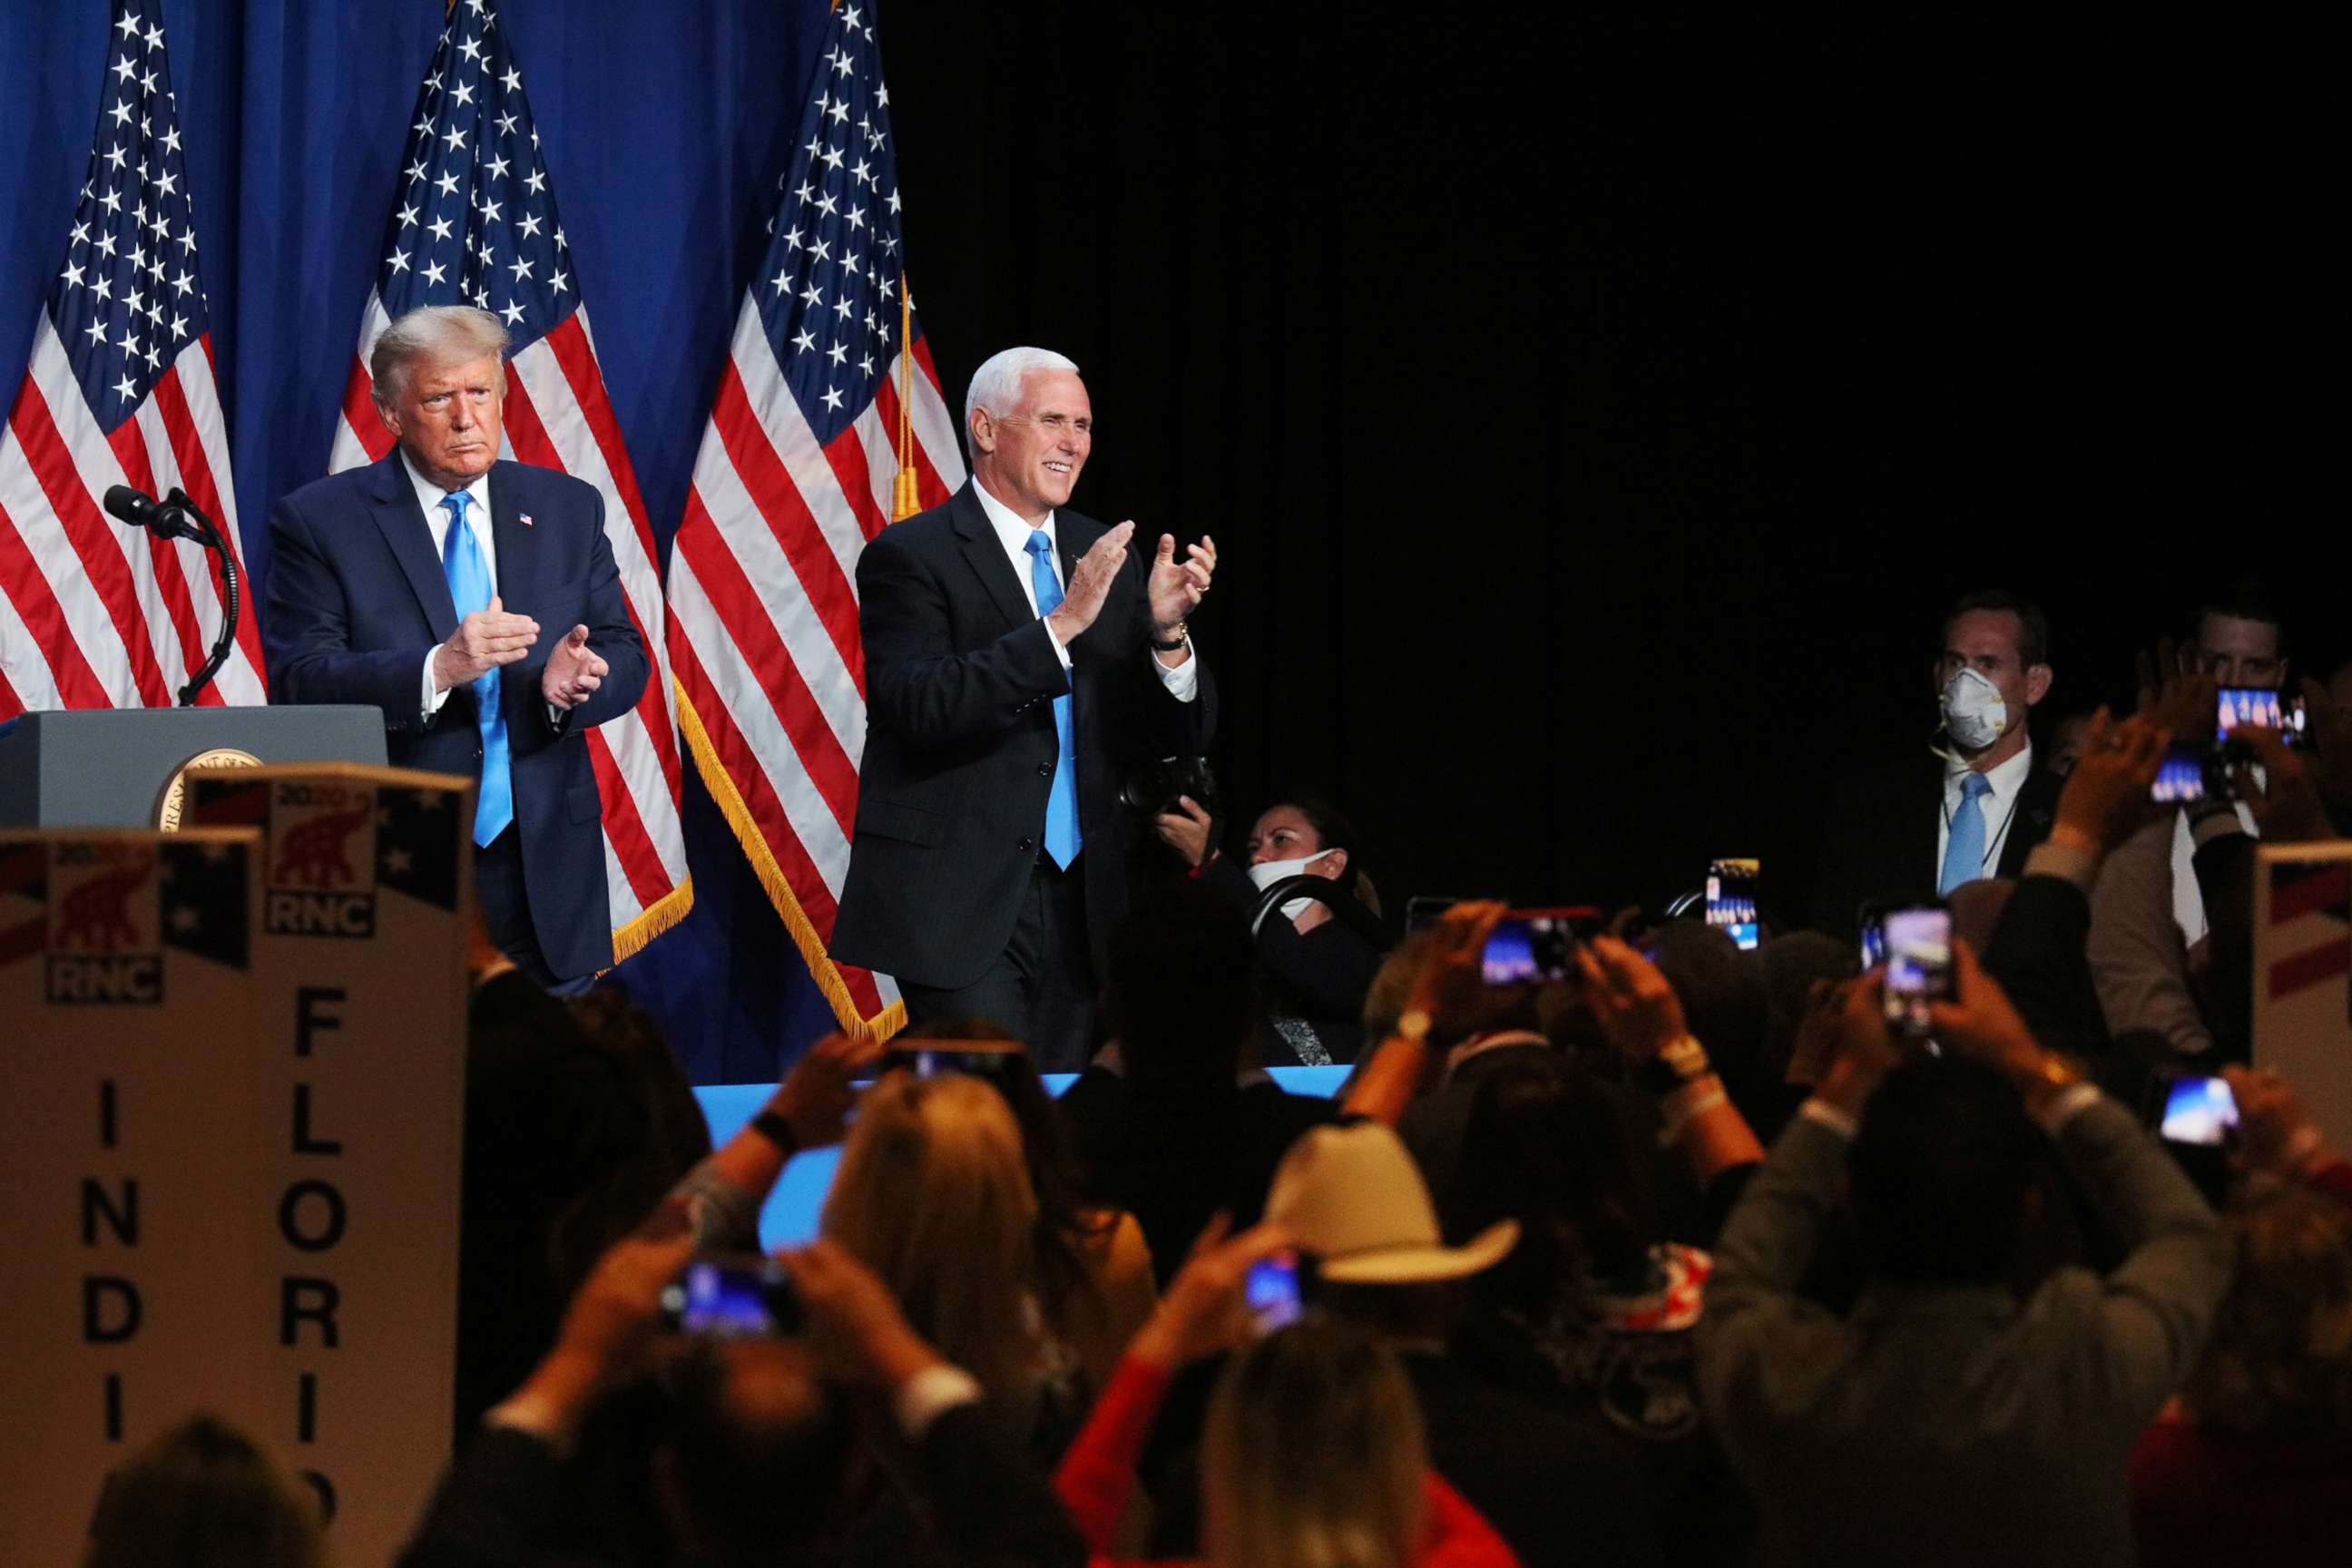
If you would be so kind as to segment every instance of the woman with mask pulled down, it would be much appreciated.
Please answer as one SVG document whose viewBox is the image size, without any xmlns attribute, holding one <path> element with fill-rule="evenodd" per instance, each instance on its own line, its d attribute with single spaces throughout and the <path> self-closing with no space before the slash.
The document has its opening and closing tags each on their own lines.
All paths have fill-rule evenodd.
<svg viewBox="0 0 2352 1568">
<path fill-rule="evenodd" d="M 1340 920 L 1318 899 L 1290 899 L 1263 923 L 1255 948 L 1266 980 L 1265 1058 L 1266 1066 L 1347 1064 L 1352 1062 L 1362 1043 L 1360 1012 L 1364 994 L 1382 958 L 1382 949 Z M 1255 908 L 1262 889 L 1285 878 L 1304 873 L 1327 878 L 1376 915 L 1381 912 L 1378 893 L 1357 862 L 1360 838 L 1352 824 L 1328 802 L 1303 793 L 1267 806 L 1251 826 L 1239 864 L 1213 843 L 1214 822 L 1208 812 L 1191 797 L 1180 797 L 1177 811 L 1155 816 L 1155 831 L 1195 877 L 1228 894 L 1244 911 Z"/>
</svg>

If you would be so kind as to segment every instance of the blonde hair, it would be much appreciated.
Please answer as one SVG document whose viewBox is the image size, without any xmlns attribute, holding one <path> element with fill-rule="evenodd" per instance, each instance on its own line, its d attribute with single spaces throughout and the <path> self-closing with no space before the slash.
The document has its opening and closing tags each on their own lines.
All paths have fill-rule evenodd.
<svg viewBox="0 0 2352 1568">
<path fill-rule="evenodd" d="M 2240 1247 L 2238 1268 L 2200 1355 L 2182 1388 L 2182 1403 L 2197 1419 L 2223 1428 L 2249 1433 L 2316 1428 L 2352 1430 L 2352 1221 L 2338 1205 L 2302 1190 L 2289 1189 L 2255 1200 L 2228 1215 Z"/>
<path fill-rule="evenodd" d="M 1037 1369 L 1040 1351 L 1034 1316 L 1036 1204 L 1017 1126 L 999 1093 L 976 1079 L 953 1074 L 929 1079 L 890 1071 L 864 1096 L 823 1210 L 820 1229 L 858 1257 L 892 1289 L 910 1324 L 950 1361 L 969 1371 L 992 1392 L 1012 1392 Z"/>
<path fill-rule="evenodd" d="M 1217 1383 L 1203 1428 L 1202 1475 L 1206 1560 L 1226 1567 L 1280 1564 L 1286 1568 L 1400 1568 L 1412 1558 L 1424 1521 L 1425 1443 L 1417 1398 L 1396 1356 L 1362 1330 L 1326 1320 L 1289 1326 L 1260 1341 L 1229 1363 Z"/>
</svg>

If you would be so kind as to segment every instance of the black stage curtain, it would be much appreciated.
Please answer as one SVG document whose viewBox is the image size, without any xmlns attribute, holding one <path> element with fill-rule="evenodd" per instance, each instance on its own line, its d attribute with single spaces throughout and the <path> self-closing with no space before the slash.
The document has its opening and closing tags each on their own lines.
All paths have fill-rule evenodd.
<svg viewBox="0 0 2352 1568">
<path fill-rule="evenodd" d="M 1173 7 L 1034 1 L 1016 6 L 896 3 L 884 15 L 915 282 L 952 405 L 982 356 L 1016 341 L 1061 348 L 1087 372 L 1100 433 L 1076 504 L 1100 518 L 1217 538 L 1225 560 L 1197 630 L 1227 694 L 1216 764 L 1242 821 L 1287 780 L 1333 790 L 1365 825 L 1382 889 L 1653 903 L 1696 882 L 1712 855 L 1762 854 L 1769 904 L 1799 889 L 1820 780 L 1927 741 L 1937 606 L 1958 590 L 2000 583 L 2042 598 L 2054 621 L 2055 710 L 2129 697 L 2130 648 L 2181 622 L 2202 583 L 2252 570 L 2279 584 L 2314 657 L 2343 651 L 2344 139 L 2320 40 L 2187 7 L 2103 7 L 2085 16 L 1681 19 L 1656 7 Z"/>
</svg>

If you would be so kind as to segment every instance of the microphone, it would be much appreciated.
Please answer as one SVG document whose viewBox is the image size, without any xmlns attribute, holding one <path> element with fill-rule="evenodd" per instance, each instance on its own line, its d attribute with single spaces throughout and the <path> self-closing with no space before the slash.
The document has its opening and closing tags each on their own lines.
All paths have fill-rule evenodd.
<svg viewBox="0 0 2352 1568">
<path fill-rule="evenodd" d="M 135 529 L 143 529 L 160 538 L 186 538 L 186 525 L 172 513 L 172 510 L 141 489 L 131 489 L 129 484 L 111 484 L 106 490 L 106 510 Z"/>
<path fill-rule="evenodd" d="M 124 522 L 151 531 L 168 532 L 171 529 L 170 520 L 163 514 L 163 510 L 154 499 L 130 486 L 118 485 L 109 488 L 103 499 L 104 510 Z"/>
<path fill-rule="evenodd" d="M 238 618 L 241 570 L 223 534 L 184 490 L 176 488 L 161 501 L 126 484 L 110 487 L 102 499 L 103 509 L 113 517 L 163 540 L 183 539 L 196 542 L 217 558 L 221 582 L 223 610 L 221 624 L 207 658 L 179 690 L 179 706 L 190 707 L 225 663 L 234 644 Z"/>
<path fill-rule="evenodd" d="M 102 500 L 105 510 L 121 521 L 142 528 L 162 539 L 184 539 L 207 544 L 205 531 L 194 523 L 183 509 L 192 504 L 183 493 L 176 491 L 161 502 L 131 486 L 110 486 Z"/>
</svg>

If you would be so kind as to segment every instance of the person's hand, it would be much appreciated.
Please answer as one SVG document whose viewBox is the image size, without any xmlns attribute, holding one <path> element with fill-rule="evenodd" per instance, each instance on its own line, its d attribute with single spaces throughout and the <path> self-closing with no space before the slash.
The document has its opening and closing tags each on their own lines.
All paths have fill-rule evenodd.
<svg viewBox="0 0 2352 1568">
<path fill-rule="evenodd" d="M 1829 988 L 1819 1009 L 1821 1068 L 1813 1096 L 1857 1119 L 1884 1077 L 1900 1061 L 1900 1054 L 1885 1014 L 1882 971 L 1873 971 Z"/>
<path fill-rule="evenodd" d="M 599 1367 L 609 1380 L 632 1370 L 659 1321 L 663 1289 L 676 1279 L 692 1254 L 695 1240 L 689 1229 L 665 1215 L 639 1227 L 614 1245 L 596 1264 L 568 1306 L 553 1352 Z"/>
<path fill-rule="evenodd" d="M 1187 546 L 1185 561 L 1176 560 L 1174 536 L 1162 534 L 1148 580 L 1148 596 L 1155 638 L 1168 641 L 1209 590 L 1217 559 L 1213 539 L 1204 534 L 1199 542 Z"/>
<path fill-rule="evenodd" d="M 1229 1216 L 1220 1213 L 1202 1233 L 1150 1317 L 1129 1346 L 1128 1354 L 1166 1373 L 1247 1342 L 1255 1328 L 1244 1297 L 1248 1272 L 1257 1261 L 1290 1244 L 1281 1229 L 1269 1222 L 1228 1239 Z"/>
<path fill-rule="evenodd" d="M 835 1032 L 820 1040 L 791 1068 L 770 1100 L 770 1108 L 785 1120 L 801 1149 L 825 1147 L 842 1141 L 845 1118 L 856 1095 L 852 1080 L 874 1066 L 885 1052 L 884 1042 L 875 1038 L 856 1039 Z"/>
<path fill-rule="evenodd" d="M 1179 795 L 1176 812 L 1158 814 L 1153 819 L 1155 834 L 1189 866 L 1198 868 L 1208 859 L 1214 821 L 1210 814 L 1189 797 Z"/>
<path fill-rule="evenodd" d="M 1783 1082 L 1792 1087 L 1811 1088 L 1822 1082 L 1835 1059 L 1839 1040 L 1837 1027 L 1846 987 L 1854 982 L 1817 977 L 1809 984 L 1803 1012 L 1792 1039 L 1789 1058 L 1783 1072 Z"/>
<path fill-rule="evenodd" d="M 500 597 L 493 596 L 486 609 L 465 616 L 453 636 L 436 650 L 434 659 L 434 678 L 436 690 L 446 690 L 466 685 L 491 670 L 521 660 L 535 644 L 540 629 L 537 621 L 527 616 L 504 612 Z"/>
<path fill-rule="evenodd" d="M 546 701 L 556 708 L 568 710 L 588 700 L 609 672 L 609 664 L 588 646 L 589 627 L 577 624 L 551 650 L 542 672 L 541 691 Z"/>
<path fill-rule="evenodd" d="M 2052 838 L 2101 856 L 2111 851 L 2165 809 L 2150 801 L 2149 794 L 2172 735 L 2141 716 L 2114 721 L 2104 706 L 2091 719 L 2082 757 L 2061 791 Z"/>
<path fill-rule="evenodd" d="M 777 1258 L 790 1275 L 803 1311 L 804 1334 L 826 1373 L 845 1382 L 896 1387 L 944 1358 L 909 1325 L 888 1287 L 853 1254 L 835 1241 L 821 1238 L 802 1248 L 780 1253 Z"/>
<path fill-rule="evenodd" d="M 1970 945 L 1956 937 L 1950 943 L 1954 996 L 1928 1004 L 1931 1037 L 1956 1057 L 1983 1064 L 2022 1086 L 2041 1081 L 2041 1068 L 2047 1055 L 1996 980 L 1985 971 Z"/>
<path fill-rule="evenodd" d="M 597 1399 L 644 1363 L 660 1320 L 660 1300 L 664 1288 L 677 1277 L 695 1250 L 692 1230 L 673 1208 L 665 1207 L 646 1224 L 614 1245 L 596 1264 L 569 1303 L 555 1343 L 521 1386 L 493 1413 L 500 1424 L 530 1431 L 561 1446 L 573 1435 Z"/>
<path fill-rule="evenodd" d="M 1634 1064 L 1652 1057 L 1666 1045 L 1688 1032 L 1684 1008 L 1671 984 L 1654 964 L 1623 942 L 1602 934 L 1578 945 L 1574 961 L 1583 981 L 1580 994 L 1618 1054 Z"/>
<path fill-rule="evenodd" d="M 2218 712 L 2216 679 L 2200 667 L 2194 648 L 2185 645 L 2177 648 L 2169 638 L 2160 638 L 2153 653 L 2143 649 L 2137 657 L 2138 695 L 2137 716 L 2176 736 L 2198 736 L 2207 733 Z"/>
<path fill-rule="evenodd" d="M 2242 1169 L 2292 1181 L 2336 1157 L 2293 1085 L 2273 1071 L 2230 1066 L 2220 1073 L 2230 1088 L 2238 1110 L 2237 1128 L 2230 1142 L 2231 1161 Z"/>
<path fill-rule="evenodd" d="M 1457 1038 L 1482 1005 L 1485 984 L 1482 958 L 1486 941 L 1506 914 L 1506 905 L 1495 900 L 1465 900 L 1446 910 L 1436 925 L 1433 949 L 1409 992 L 1404 1011 L 1424 1011 L 1432 1022 L 1430 1036 L 1433 1041 Z"/>
<path fill-rule="evenodd" d="M 2318 789 L 2326 799 L 2341 801 L 2352 797 L 2352 712 L 2337 702 L 2326 685 L 2313 677 L 2305 677 L 2300 683 L 2306 721 L 2306 732 Z"/>
<path fill-rule="evenodd" d="M 1135 530 L 1132 521 L 1125 521 L 1107 531 L 1078 560 L 1071 572 L 1062 604 L 1045 617 L 1057 639 L 1066 649 L 1095 622 L 1107 598 L 1110 587 L 1124 565 L 1128 543 Z"/>
<path fill-rule="evenodd" d="M 1629 942 L 1648 929 L 1645 912 L 1640 905 L 1630 905 L 1622 908 L 1613 914 L 1602 928 L 1605 934 L 1622 941 Z"/>
<path fill-rule="evenodd" d="M 2263 726 L 2234 727 L 2229 733 L 2229 742 L 2251 753 L 2254 766 L 2241 764 L 2232 771 L 2236 794 L 2254 817 L 2262 839 L 2267 843 L 2296 843 L 2330 839 L 2336 837 L 2324 807 L 2315 770 L 2303 753 L 2286 745 L 2282 731 Z"/>
</svg>

